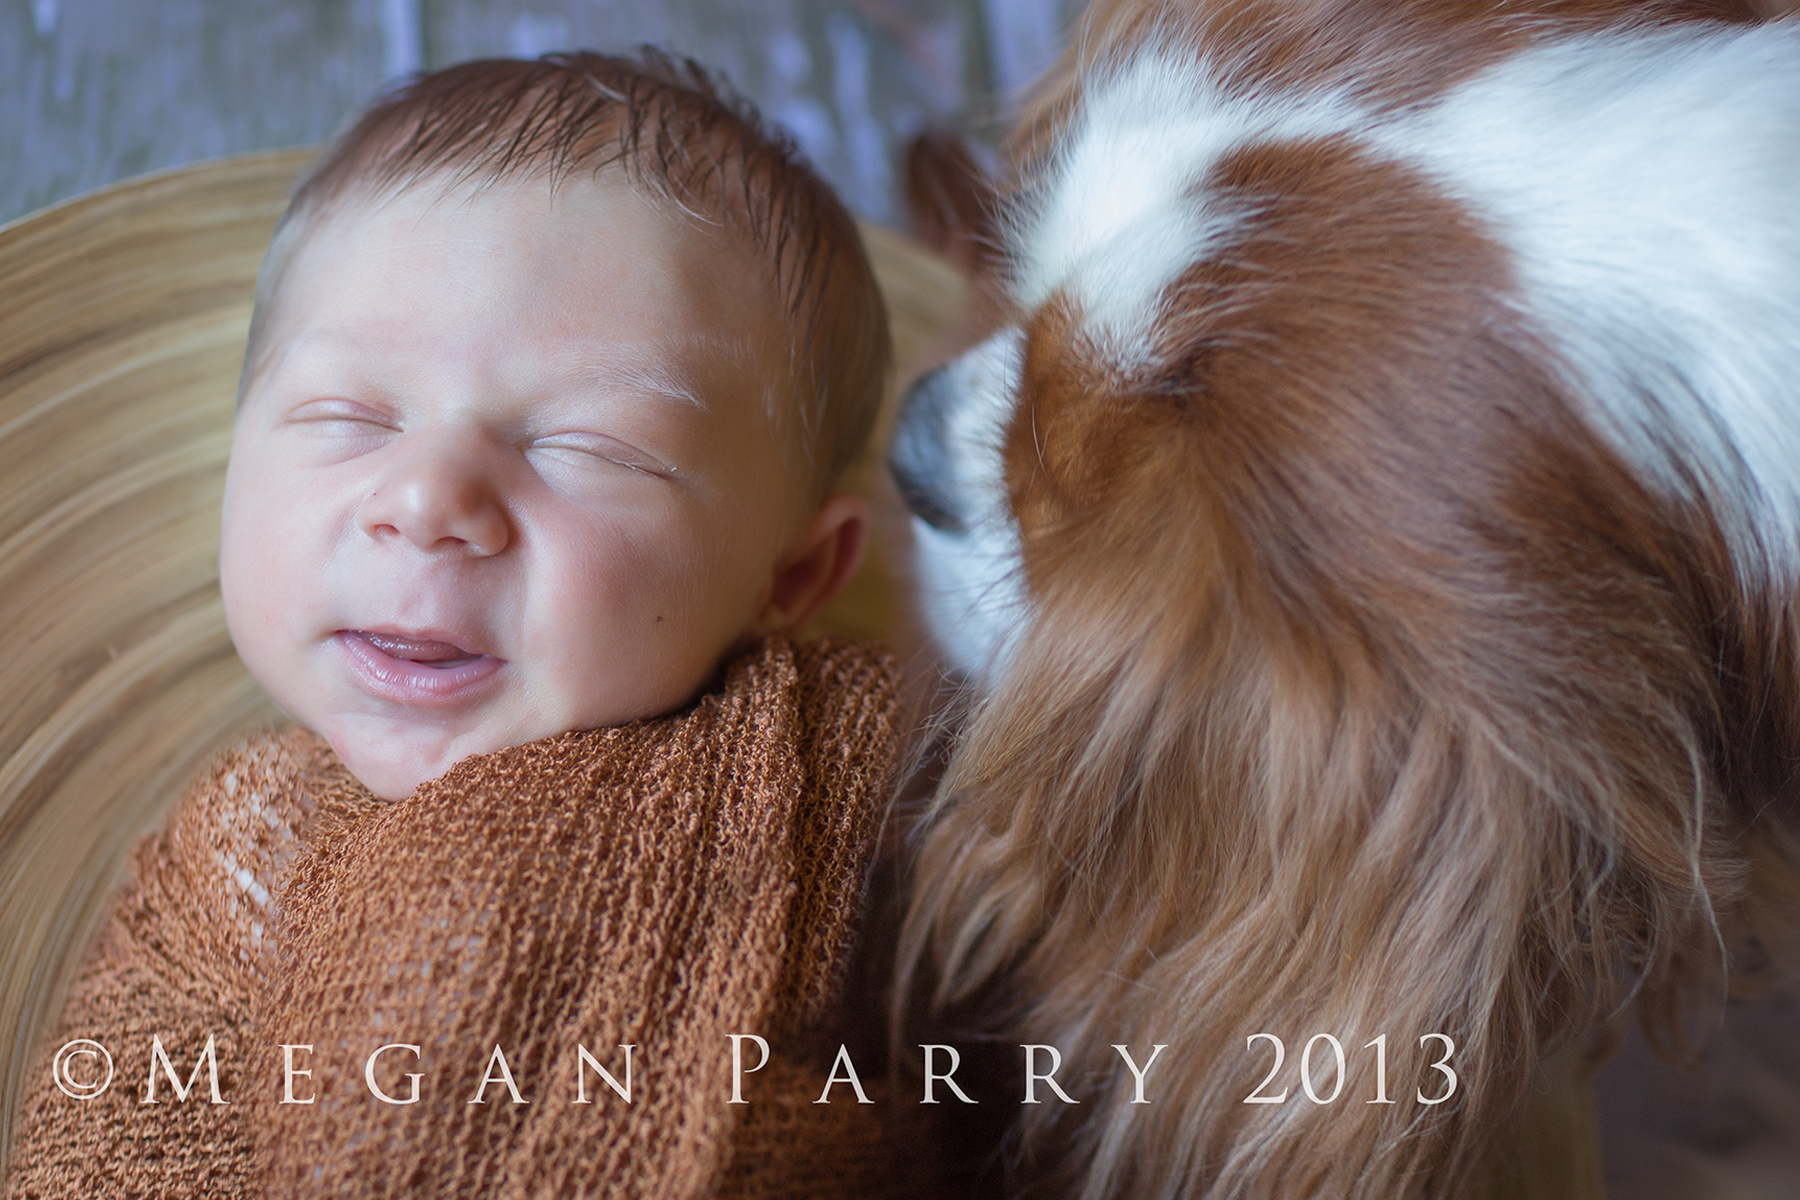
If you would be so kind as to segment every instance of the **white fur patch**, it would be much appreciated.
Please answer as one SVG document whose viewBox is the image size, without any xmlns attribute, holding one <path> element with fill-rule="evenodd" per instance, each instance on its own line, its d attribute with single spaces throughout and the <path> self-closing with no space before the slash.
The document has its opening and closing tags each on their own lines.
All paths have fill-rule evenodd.
<svg viewBox="0 0 1800 1200">
<path fill-rule="evenodd" d="M 1452 91 L 1441 103 L 1375 135 L 1386 153 L 1420 167 L 1485 220 L 1514 254 L 1527 310 L 1572 370 L 1571 384 L 1595 406 L 1589 416 L 1649 478 L 1675 494 L 1692 495 L 1694 481 L 1725 503 L 1745 571 L 1800 574 L 1800 25 L 1792 21 L 1746 28 L 1694 28 L 1580 37 L 1524 52 Z"/>
<path fill-rule="evenodd" d="M 948 415 L 942 483 L 957 495 L 968 517 L 966 533 L 948 533 L 914 519 L 915 563 L 925 617 L 952 666 L 974 680 L 985 680 L 1002 670 L 1028 613 L 1017 530 L 1004 485 L 1002 455 L 1005 433 L 1014 405 L 1023 353 L 1023 334 L 1010 328 L 989 339 L 946 368 L 959 400 Z"/>
<path fill-rule="evenodd" d="M 1029 182 L 1013 231 L 1016 297 L 1028 312 L 1061 294 L 1073 300 L 1098 353 L 1125 370 L 1144 360 L 1168 287 L 1203 254 L 1227 251 L 1238 221 L 1200 183 L 1219 158 L 1247 144 L 1350 134 L 1375 154 L 1421 171 L 1487 223 L 1490 235 L 1512 252 L 1525 315 L 1567 368 L 1572 390 L 1589 401 L 1588 417 L 1650 481 L 1671 494 L 1719 500 L 1746 578 L 1800 579 L 1800 22 L 1745 27 L 1692 26 L 1565 39 L 1523 52 L 1422 107 L 1381 116 L 1334 95 L 1246 98 L 1219 93 L 1198 59 L 1151 49 L 1097 81 L 1042 178 Z M 1017 536 L 1000 483 L 1000 440 L 1014 402 L 1020 336 L 1010 330 L 959 363 L 966 398 L 955 412 L 953 488 L 981 497 L 979 526 L 961 538 L 917 525 L 927 618 L 955 664 L 979 678 L 1003 663 L 1029 604 L 1020 574 Z"/>
<path fill-rule="evenodd" d="M 1024 307 L 1033 310 L 1060 292 L 1076 303 L 1083 330 L 1109 359 L 1123 368 L 1142 362 L 1149 351 L 1148 333 L 1165 292 L 1185 268 L 1233 231 L 1241 218 L 1200 191 L 1201 180 L 1219 159 L 1247 144 L 1331 135 L 1356 126 L 1359 116 L 1349 103 L 1330 96 L 1246 99 L 1221 93 L 1194 54 L 1147 50 L 1090 85 L 1083 106 L 1043 178 L 1029 183 L 1011 236 L 1019 251 L 1015 292 Z"/>
</svg>

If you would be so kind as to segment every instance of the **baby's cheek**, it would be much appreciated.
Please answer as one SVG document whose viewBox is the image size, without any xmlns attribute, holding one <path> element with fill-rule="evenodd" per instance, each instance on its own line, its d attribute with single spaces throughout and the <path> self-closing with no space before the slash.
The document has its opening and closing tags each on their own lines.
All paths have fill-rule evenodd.
<svg viewBox="0 0 1800 1200">
<path fill-rule="evenodd" d="M 526 594 L 530 597 L 522 646 L 540 667 L 588 672 L 631 651 L 650 631 L 662 590 L 661 569 L 652 539 L 614 526 L 598 531 L 572 531 L 575 535 L 547 543 L 533 559 Z"/>
<path fill-rule="evenodd" d="M 531 639 L 535 655 L 561 678 L 561 690 L 589 724 L 608 724 L 658 713 L 680 704 L 712 671 L 723 648 L 737 631 L 724 634 L 718 608 L 734 582 L 705 535 L 687 525 L 618 527 L 603 545 L 588 543 L 579 562 L 564 561 L 558 582 L 554 618 Z"/>
<path fill-rule="evenodd" d="M 317 518 L 317 507 L 284 502 L 277 489 L 267 485 L 248 487 L 236 478 L 227 493 L 227 509 L 221 532 L 221 589 L 228 630 L 239 656 L 255 681 L 290 715 L 310 725 L 319 685 L 305 652 L 308 616 L 317 609 L 324 564 L 315 561 L 318 539 L 306 536 L 306 521 Z M 241 466 L 255 469 L 247 459 Z"/>
<path fill-rule="evenodd" d="M 228 530 L 221 544 L 221 586 L 228 619 L 245 624 L 246 630 L 270 630 L 279 623 L 279 616 L 286 603 L 295 598 L 294 567 L 291 558 L 296 551 L 279 529 L 256 530 L 239 521 L 236 528 Z"/>
<path fill-rule="evenodd" d="M 242 657 L 249 658 L 245 641 L 262 635 L 267 622 L 266 607 L 258 602 L 268 592 L 263 583 L 268 571 L 266 557 L 270 552 L 268 546 L 246 536 L 243 511 L 239 508 L 227 522 L 222 533 L 220 552 L 220 578 L 221 596 L 229 629 Z"/>
</svg>

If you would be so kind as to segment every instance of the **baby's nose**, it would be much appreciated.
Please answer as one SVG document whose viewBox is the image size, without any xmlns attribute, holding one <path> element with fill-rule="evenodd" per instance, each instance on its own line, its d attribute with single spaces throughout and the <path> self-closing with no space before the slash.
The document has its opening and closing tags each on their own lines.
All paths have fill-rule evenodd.
<svg viewBox="0 0 1800 1200">
<path fill-rule="evenodd" d="M 430 551 L 459 550 L 473 557 L 488 557 L 504 551 L 512 536 L 504 504 L 492 478 L 469 456 L 452 453 L 432 454 L 410 455 L 381 481 L 362 506 L 361 523 L 364 531 L 374 538 L 401 536 L 418 548 Z"/>
</svg>

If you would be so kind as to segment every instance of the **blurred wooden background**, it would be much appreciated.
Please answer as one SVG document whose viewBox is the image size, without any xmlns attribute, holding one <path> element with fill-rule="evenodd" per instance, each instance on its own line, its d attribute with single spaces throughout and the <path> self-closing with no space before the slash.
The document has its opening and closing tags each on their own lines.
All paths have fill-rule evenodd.
<svg viewBox="0 0 1800 1200">
<path fill-rule="evenodd" d="M 537 54 L 574 45 L 614 51 L 653 41 L 720 68 L 770 116 L 792 129 L 806 152 L 862 216 L 893 222 L 898 147 L 928 123 L 945 123 L 990 138 L 1010 96 L 1052 59 L 1078 0 L 153 0 L 0 0 L 0 224 L 60 199 L 148 171 L 236 152 L 319 143 L 394 77 L 474 57 Z"/>
</svg>

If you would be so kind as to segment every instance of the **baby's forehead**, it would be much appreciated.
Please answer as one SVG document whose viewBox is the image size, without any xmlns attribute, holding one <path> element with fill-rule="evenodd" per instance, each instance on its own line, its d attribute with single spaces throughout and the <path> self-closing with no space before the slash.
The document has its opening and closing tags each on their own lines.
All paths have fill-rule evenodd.
<svg viewBox="0 0 1800 1200">
<path fill-rule="evenodd" d="M 630 373 L 665 390 L 682 390 L 671 374 L 683 357 L 721 356 L 741 369 L 792 360 L 799 347 L 772 257 L 747 231 L 683 210 L 669 199 L 634 184 L 615 169 L 556 178 L 468 180 L 446 170 L 398 185 L 350 187 L 312 211 L 293 213 L 276 234 L 259 284 L 258 327 L 273 314 L 303 306 L 309 328 L 358 296 L 340 287 L 343 276 L 382 273 L 382 282 L 405 287 L 427 273 L 442 276 L 444 305 L 480 307 L 499 289 L 543 293 L 538 309 L 562 299 L 566 320 L 603 327 L 618 314 L 615 306 L 674 301 L 686 319 L 659 327 L 653 345 L 628 363 L 570 364 L 603 373 Z M 338 332 L 351 345 L 380 343 L 379 331 L 352 326 Z M 570 286 L 589 288 L 589 304 L 567 304 Z M 507 308 L 503 302 L 497 312 L 532 313 L 531 303 Z"/>
<path fill-rule="evenodd" d="M 701 212 L 633 177 L 617 164 L 598 169 L 479 178 L 446 166 L 402 181 L 351 181 L 340 191 L 293 216 L 289 252 L 363 224 L 412 222 L 444 229 L 485 224 L 494 209 L 504 210 L 507 224 L 522 230 L 547 229 L 605 237 L 640 238 L 653 227 L 660 241 L 679 247 L 701 265 L 692 281 L 725 289 L 742 283 L 736 276 L 748 268 L 758 285 L 776 292 L 785 291 L 782 271 L 783 246 L 757 234 L 744 219 Z M 765 299 L 739 290 L 735 296 L 740 305 Z"/>
</svg>

